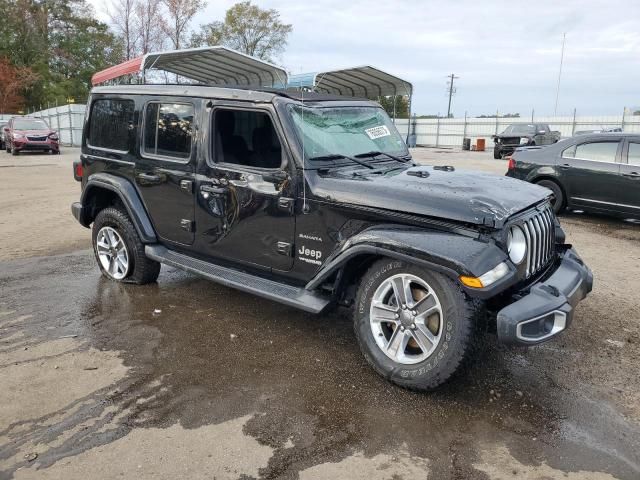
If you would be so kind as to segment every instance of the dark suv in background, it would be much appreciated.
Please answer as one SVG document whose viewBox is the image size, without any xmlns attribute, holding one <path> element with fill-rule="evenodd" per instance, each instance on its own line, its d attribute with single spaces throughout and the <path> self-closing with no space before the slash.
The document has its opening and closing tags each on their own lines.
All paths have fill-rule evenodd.
<svg viewBox="0 0 640 480">
<path fill-rule="evenodd" d="M 4 128 L 5 136 L 5 147 L 6 151 L 16 155 L 23 151 L 44 151 L 55 154 L 60 154 L 59 143 L 59 139 L 56 131 L 52 130 L 44 119 L 29 117 L 12 117 Z"/>
<path fill-rule="evenodd" d="M 451 377 L 471 350 L 481 329 L 493 330 L 503 342 L 530 346 L 550 339 L 569 326 L 578 302 L 592 290 L 592 274 L 566 240 L 549 204 L 549 190 L 504 177 L 443 167 L 415 166 L 400 134 L 379 104 L 370 101 L 319 94 L 262 89 L 249 90 L 198 86 L 127 86 L 94 88 L 84 126 L 81 159 L 74 164 L 74 175 L 81 183 L 80 200 L 72 205 L 73 216 L 85 227 L 91 227 L 95 258 L 103 275 L 114 281 L 142 284 L 157 280 L 161 263 L 185 270 L 220 283 L 318 315 L 337 304 L 352 309 L 355 334 L 365 358 L 377 372 L 398 385 L 417 390 L 433 389 Z"/>
<path fill-rule="evenodd" d="M 501 133 L 492 137 L 494 141 L 494 159 L 499 159 L 508 154 L 512 153 L 516 148 L 524 146 L 537 146 L 550 145 L 560 140 L 560 132 L 556 131 L 551 131 L 548 124 L 533 123 L 529 124 L 523 123 L 519 123 L 510 125 Z"/>
</svg>

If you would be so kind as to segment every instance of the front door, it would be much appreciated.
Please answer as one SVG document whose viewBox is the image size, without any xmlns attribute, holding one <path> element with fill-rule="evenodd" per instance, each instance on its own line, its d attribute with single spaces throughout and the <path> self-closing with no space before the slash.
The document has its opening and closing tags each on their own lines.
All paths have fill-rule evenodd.
<svg viewBox="0 0 640 480">
<path fill-rule="evenodd" d="M 194 234 L 194 175 L 195 149 L 193 140 L 195 128 L 194 120 L 196 108 L 193 102 L 175 99 L 176 101 L 151 101 L 145 104 L 142 113 L 142 136 L 140 148 L 140 155 L 136 163 L 135 174 L 136 184 L 157 233 L 161 240 L 177 244 L 188 245 L 193 244 Z"/>
<path fill-rule="evenodd" d="M 558 166 L 567 188 L 567 194 L 573 206 L 606 210 L 610 210 L 621 186 L 619 173 L 620 167 L 619 159 L 622 142 L 618 139 L 591 141 L 579 143 L 568 148 L 562 153 L 562 157 L 558 161 Z"/>
<path fill-rule="evenodd" d="M 618 202 L 622 211 L 631 215 L 635 218 L 640 218 L 640 138 L 628 141 L 621 166 L 621 181 L 625 184 L 619 193 L 619 198 Z"/>
<path fill-rule="evenodd" d="M 291 180 L 291 165 L 275 115 L 270 107 L 256 108 L 233 104 L 215 103 L 209 118 L 209 156 L 199 164 L 197 179 L 197 198 L 196 217 L 197 235 L 195 247 L 200 253 L 229 262 L 240 263 L 263 270 L 288 271 L 293 265 L 293 244 L 295 224 L 294 210 L 295 186 Z"/>
</svg>

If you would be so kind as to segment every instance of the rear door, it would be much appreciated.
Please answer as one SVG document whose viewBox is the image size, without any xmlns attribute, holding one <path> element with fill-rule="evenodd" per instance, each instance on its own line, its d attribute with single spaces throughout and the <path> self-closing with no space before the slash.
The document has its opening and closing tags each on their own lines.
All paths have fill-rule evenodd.
<svg viewBox="0 0 640 480">
<path fill-rule="evenodd" d="M 619 137 L 588 140 L 583 141 L 565 149 L 558 160 L 558 166 L 565 180 L 566 192 L 571 204 L 576 207 L 583 207 L 601 210 L 614 210 L 617 196 L 622 185 L 619 160 L 621 156 L 622 143 Z"/>
<path fill-rule="evenodd" d="M 619 202 L 621 211 L 631 214 L 637 219 L 640 214 L 640 138 L 635 138 L 627 141 L 623 155 L 623 161 L 620 166 L 621 172 L 621 180 L 624 185 L 619 194 Z"/>
<path fill-rule="evenodd" d="M 194 140 L 196 128 L 195 120 L 200 100 L 188 98 L 171 98 L 165 97 L 160 100 L 150 100 L 144 103 L 141 112 L 141 135 L 139 149 L 139 157 L 136 162 L 135 173 L 136 184 L 157 234 L 163 241 L 184 245 L 192 245 L 194 237 L 194 176 L 196 152 L 196 144 Z"/>
</svg>

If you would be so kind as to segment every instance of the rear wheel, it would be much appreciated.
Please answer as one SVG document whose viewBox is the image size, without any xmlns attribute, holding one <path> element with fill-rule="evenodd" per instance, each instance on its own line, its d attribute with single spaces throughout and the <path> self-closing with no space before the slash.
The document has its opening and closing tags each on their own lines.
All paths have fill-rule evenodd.
<svg viewBox="0 0 640 480">
<path fill-rule="evenodd" d="M 540 180 L 537 184 L 543 187 L 547 188 L 552 191 L 551 203 L 553 209 L 556 214 L 560 214 L 564 210 L 565 206 L 565 201 L 563 192 L 560 186 L 555 182 L 551 180 Z"/>
<path fill-rule="evenodd" d="M 117 208 L 109 207 L 99 212 L 93 223 L 92 238 L 95 256 L 103 276 L 115 281 L 142 284 L 154 282 L 158 277 L 160 270 L 160 264 L 146 257 L 144 247 L 133 224 L 125 212 Z"/>
<path fill-rule="evenodd" d="M 15 147 L 11 147 L 11 153 L 13 156 L 17 156 L 19 153 L 19 152 Z"/>
<path fill-rule="evenodd" d="M 397 385 L 414 390 L 428 390 L 433 389 L 445 382 L 456 372 L 467 354 L 472 333 L 474 307 L 456 283 L 437 273 L 392 259 L 385 259 L 375 263 L 363 278 L 359 290 L 354 315 L 354 328 L 362 352 L 369 364 L 380 374 Z"/>
</svg>

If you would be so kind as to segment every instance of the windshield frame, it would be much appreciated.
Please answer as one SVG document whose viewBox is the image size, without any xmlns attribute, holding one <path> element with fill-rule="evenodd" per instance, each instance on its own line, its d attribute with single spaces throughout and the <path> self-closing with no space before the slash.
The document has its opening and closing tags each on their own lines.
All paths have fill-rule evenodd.
<svg viewBox="0 0 640 480">
<path fill-rule="evenodd" d="M 50 127 L 44 119 L 36 118 L 14 118 L 12 124 L 12 129 L 17 130 L 50 130 Z M 28 127 L 26 128 L 22 126 L 18 126 L 19 122 L 29 122 L 40 123 L 44 126 L 41 128 L 34 128 Z"/>
<path fill-rule="evenodd" d="M 348 152 L 343 152 L 333 151 L 328 153 L 339 155 L 345 155 L 347 158 L 332 160 L 313 161 L 311 158 L 316 155 L 310 155 L 308 151 L 304 152 L 304 159 L 302 148 L 302 138 L 301 133 L 294 119 L 293 108 L 318 109 L 316 110 L 329 109 L 356 108 L 357 109 L 365 108 L 376 109 L 381 112 L 387 117 L 389 124 L 388 128 L 393 129 L 391 134 L 397 134 L 402 143 L 402 151 L 387 152 L 404 159 L 411 160 L 411 154 L 404 139 L 387 113 L 379 104 L 366 100 L 349 100 L 345 99 L 345 101 L 317 102 L 302 103 L 297 101 L 295 102 L 283 102 L 285 105 L 279 105 L 278 109 L 281 115 L 285 117 L 285 122 L 287 125 L 287 134 L 293 136 L 297 150 L 296 160 L 301 166 L 308 161 L 307 168 L 311 165 L 312 169 L 332 167 L 338 167 L 350 165 L 355 165 L 348 157 L 353 155 Z M 375 157 L 366 157 L 361 159 L 362 161 L 373 164 L 391 162 L 398 163 L 383 154 Z M 365 153 L 373 148 L 370 148 L 358 153 Z M 380 151 L 380 146 L 375 148 Z"/>
</svg>

